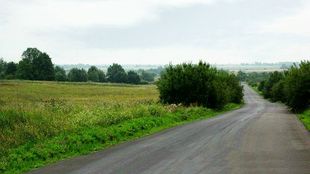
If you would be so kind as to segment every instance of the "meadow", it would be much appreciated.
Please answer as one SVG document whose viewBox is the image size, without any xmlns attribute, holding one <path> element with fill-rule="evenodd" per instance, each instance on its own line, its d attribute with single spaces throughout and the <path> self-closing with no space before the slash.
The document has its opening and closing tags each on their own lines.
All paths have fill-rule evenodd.
<svg viewBox="0 0 310 174">
<path fill-rule="evenodd" d="M 242 105 L 232 104 L 228 104 L 223 109 L 218 111 L 196 106 L 186 107 L 179 105 L 164 105 L 159 103 L 159 94 L 155 85 L 136 85 L 89 83 L 49 82 L 20 81 L 16 80 L 12 81 L 0 81 L 0 173 L 21 173 L 59 160 L 92 152 L 126 141 L 134 139 L 174 126 L 198 119 L 203 119 L 212 117 L 226 111 L 239 108 Z"/>
</svg>

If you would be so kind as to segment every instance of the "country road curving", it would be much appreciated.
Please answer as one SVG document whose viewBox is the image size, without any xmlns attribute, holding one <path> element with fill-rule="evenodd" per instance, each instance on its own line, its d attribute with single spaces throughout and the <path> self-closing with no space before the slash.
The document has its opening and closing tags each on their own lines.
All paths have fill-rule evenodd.
<svg viewBox="0 0 310 174">
<path fill-rule="evenodd" d="M 127 143 L 96 153 L 64 161 L 30 172 L 32 174 L 109 174 L 224 174 L 229 173 L 240 174 L 253 174 L 257 173 L 268 174 L 274 174 L 278 173 L 285 174 L 310 174 L 310 135 L 298 120 L 295 115 L 291 114 L 283 105 L 276 103 L 271 103 L 263 99 L 245 84 L 245 99 L 246 105 L 241 109 L 218 116 L 208 120 L 200 121 L 170 129 L 154 135 L 143 138 L 137 141 Z"/>
</svg>

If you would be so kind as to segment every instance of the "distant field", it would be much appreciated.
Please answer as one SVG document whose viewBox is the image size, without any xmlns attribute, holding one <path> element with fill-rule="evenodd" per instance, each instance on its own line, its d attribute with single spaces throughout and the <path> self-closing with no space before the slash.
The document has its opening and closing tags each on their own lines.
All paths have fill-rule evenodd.
<svg viewBox="0 0 310 174">
<path fill-rule="evenodd" d="M 110 104 L 132 105 L 145 100 L 150 101 L 158 101 L 158 92 L 154 85 L 134 85 L 91 83 L 80 83 L 58 82 L 42 82 L 20 81 L 0 81 L 0 86 L 1 102 L 7 107 L 14 107 L 22 105 L 27 105 L 39 107 L 46 106 L 46 103 L 53 101 L 77 106 L 90 107 L 95 107 Z"/>
<path fill-rule="evenodd" d="M 141 136 L 156 131 L 192 120 L 211 117 L 221 112 L 238 108 L 241 105 L 231 104 L 227 105 L 222 111 L 214 111 L 210 109 L 199 107 L 186 107 L 174 105 L 163 105 L 158 102 L 159 95 L 155 85 L 123 85 L 91 83 L 68 83 L 46 82 L 18 81 L 0 81 L 0 173 L 18 173 L 62 159 L 91 152 L 114 144 Z"/>
</svg>

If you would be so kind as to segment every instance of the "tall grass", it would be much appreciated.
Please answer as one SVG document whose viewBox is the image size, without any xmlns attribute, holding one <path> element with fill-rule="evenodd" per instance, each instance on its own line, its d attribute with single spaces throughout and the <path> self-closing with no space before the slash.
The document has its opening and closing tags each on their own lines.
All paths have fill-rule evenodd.
<svg viewBox="0 0 310 174">
<path fill-rule="evenodd" d="M 302 122 L 308 131 L 310 131 L 310 108 L 309 108 L 303 112 L 299 114 L 298 115 L 299 118 Z"/>
<path fill-rule="evenodd" d="M 151 85 L 139 86 L 124 85 L 67 83 L 47 82 L 13 81 L 0 81 L 0 164 L 0 172 L 9 173 L 18 173 L 62 159 L 86 153 L 106 147 L 120 142 L 139 137 L 146 134 L 189 121 L 202 118 L 208 118 L 214 116 L 220 112 L 201 107 L 185 107 L 178 105 L 163 105 L 158 103 L 158 93 L 155 87 Z M 231 110 L 239 107 L 241 105 L 234 105 L 230 104 L 223 110 Z"/>
</svg>

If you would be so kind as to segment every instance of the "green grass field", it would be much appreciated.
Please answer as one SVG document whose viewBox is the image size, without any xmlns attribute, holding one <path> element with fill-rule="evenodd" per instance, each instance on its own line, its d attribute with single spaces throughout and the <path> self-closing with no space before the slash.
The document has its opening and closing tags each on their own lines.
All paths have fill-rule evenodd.
<svg viewBox="0 0 310 174">
<path fill-rule="evenodd" d="M 241 107 L 235 104 L 230 104 L 220 111 L 215 111 L 210 109 L 199 107 L 185 107 L 177 105 L 163 105 L 158 102 L 158 91 L 154 85 L 120 85 L 112 84 L 78 83 L 37 82 L 27 81 L 0 81 L 0 173 L 20 173 L 63 159 L 84 154 L 105 148 L 115 144 L 134 139 L 156 132 L 160 130 L 195 120 L 209 118 L 226 111 Z"/>
</svg>

